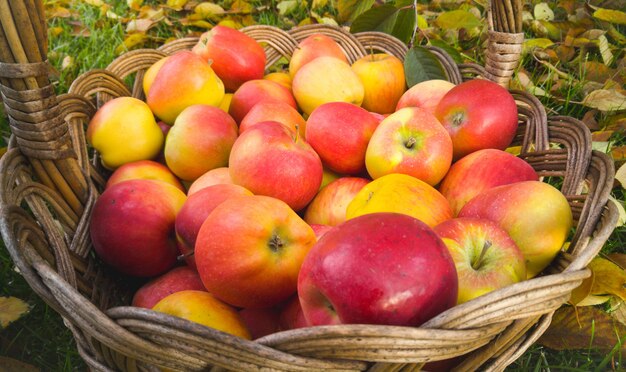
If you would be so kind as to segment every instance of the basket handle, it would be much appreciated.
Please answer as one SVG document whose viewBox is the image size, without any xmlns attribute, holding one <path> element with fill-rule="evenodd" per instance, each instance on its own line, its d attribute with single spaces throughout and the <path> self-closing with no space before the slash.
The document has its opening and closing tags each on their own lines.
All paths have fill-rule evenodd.
<svg viewBox="0 0 626 372">
<path fill-rule="evenodd" d="M 42 0 L 0 0 L 0 90 L 13 136 L 19 149 L 29 160 L 37 176 L 43 184 L 63 196 L 75 214 L 81 215 L 89 195 L 89 185 L 87 173 L 82 170 L 73 147 L 69 129 L 61 110 L 53 87 L 48 79 L 49 69 L 47 59 L 47 35 L 44 9 Z"/>
<path fill-rule="evenodd" d="M 489 32 L 487 46 L 485 53 L 486 60 L 485 63 L 486 77 L 491 80 L 507 88 L 511 78 L 521 59 L 522 47 L 524 39 L 524 34 L 522 30 L 522 14 L 523 6 L 521 0 L 491 0 L 489 3 L 488 16 Z"/>
</svg>

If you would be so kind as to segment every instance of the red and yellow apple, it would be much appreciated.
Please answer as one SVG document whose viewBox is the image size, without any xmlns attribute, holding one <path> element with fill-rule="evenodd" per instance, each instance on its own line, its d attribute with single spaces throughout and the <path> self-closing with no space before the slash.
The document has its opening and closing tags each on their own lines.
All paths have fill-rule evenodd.
<svg viewBox="0 0 626 372">
<path fill-rule="evenodd" d="M 313 230 L 285 203 L 277 199 L 265 196 L 255 195 L 234 197 L 225 201 L 215 208 L 202 225 L 197 237 L 195 249 L 195 258 L 199 274 L 207 290 L 229 304 L 240 307 L 270 307 L 286 300 L 296 292 L 298 275 L 302 262 L 316 240 Z"/>
<path fill-rule="evenodd" d="M 218 167 L 220 168 L 215 168 L 208 171 L 191 183 L 188 189 L 187 194 L 188 197 L 202 189 L 213 185 L 222 184 L 233 184 L 232 180 L 230 177 L 230 173 L 228 167 Z"/>
<path fill-rule="evenodd" d="M 367 171 L 371 177 L 375 179 L 388 174 L 401 173 L 415 177 L 433 186 L 439 183 L 448 171 L 452 162 L 453 146 L 450 136 L 433 115 L 425 110 L 414 107 L 401 109 L 385 118 L 379 125 L 369 141 L 365 156 L 365 162 Z"/>
<path fill-rule="evenodd" d="M 371 181 L 367 179 L 358 177 L 342 177 L 332 182 L 325 187 L 321 189 L 308 206 L 304 218 L 307 223 L 312 224 L 335 226 L 345 221 L 347 207 L 361 189 Z"/>
<path fill-rule="evenodd" d="M 169 168 L 163 164 L 150 160 L 141 160 L 134 162 L 125 164 L 116 169 L 111 175 L 107 181 L 105 189 L 110 187 L 115 184 L 132 179 L 150 179 L 163 181 L 169 183 L 185 192 L 185 189 L 178 178 L 173 174 Z"/>
<path fill-rule="evenodd" d="M 223 82 L 226 90 L 232 92 L 236 90 L 245 82 L 250 80 L 261 79 L 264 75 L 266 60 L 266 56 L 263 47 L 253 38 L 238 30 L 220 25 L 216 25 L 210 30 L 202 34 L 198 42 L 191 50 L 200 56 L 206 61 L 210 63 L 211 67 Z"/>
<path fill-rule="evenodd" d="M 354 104 L 343 102 L 330 102 L 321 105 L 314 110 L 307 119 L 306 140 L 319 155 L 325 167 L 337 173 L 355 175 L 365 171 L 365 153 L 371 137 L 379 124 L 379 120 L 366 110 Z"/>
<path fill-rule="evenodd" d="M 239 136 L 232 149 L 229 162 L 229 169 L 231 178 L 235 184 L 241 185 L 256 195 L 264 195 L 274 197 L 287 203 L 293 210 L 298 211 L 305 207 L 313 198 L 318 191 L 321 183 L 323 170 L 320 158 L 310 145 L 294 132 L 280 123 L 272 121 L 257 123 Z"/>
<path fill-rule="evenodd" d="M 292 79 L 289 73 L 287 72 L 280 71 L 276 72 L 272 72 L 267 74 L 262 78 L 265 79 L 270 80 L 278 83 L 282 85 L 286 88 L 291 91 L 292 85 Z"/>
<path fill-rule="evenodd" d="M 329 36 L 317 33 L 319 34 L 313 34 L 300 41 L 297 47 L 294 51 L 289 62 L 289 75 L 293 78 L 301 67 L 315 59 L 323 56 L 336 58 L 346 63 L 348 63 L 347 57 L 337 42 Z"/>
<path fill-rule="evenodd" d="M 229 113 L 233 118 L 239 124 L 251 109 L 260 102 L 265 101 L 276 101 L 285 103 L 297 110 L 297 104 L 290 90 L 280 84 L 270 80 L 264 79 L 258 79 L 245 82 L 234 93 L 229 106 Z"/>
<path fill-rule="evenodd" d="M 175 233 L 175 219 L 178 212 L 182 207 L 187 196 L 178 188 L 166 182 L 146 179 L 135 179 L 116 184 L 105 190 L 94 205 L 89 227 L 91 240 L 96 254 L 107 264 L 125 274 L 140 277 L 149 277 L 162 274 L 175 265 L 178 254 Z"/>
<path fill-rule="evenodd" d="M 158 118 L 171 125 L 179 114 L 187 107 L 197 104 L 219 106 L 225 94 L 223 83 L 207 63 L 199 56 L 189 51 L 180 51 L 168 58 L 159 69 L 148 91 L 146 101 L 151 110 Z"/>
<path fill-rule="evenodd" d="M 406 90 L 406 83 L 403 62 L 398 57 L 385 53 L 376 53 L 374 54 L 369 54 L 356 60 L 352 65 L 352 69 L 360 79 L 364 87 L 364 98 L 361 106 L 366 110 L 382 114 L 386 114 L 394 112 L 399 99 Z"/>
<path fill-rule="evenodd" d="M 143 77 L 142 84 L 143 91 L 145 96 L 147 96 L 151 86 L 157 73 L 169 57 L 164 57 L 159 60 L 150 66 L 145 72 Z"/>
<path fill-rule="evenodd" d="M 466 203 L 459 213 L 459 217 L 466 217 L 485 218 L 495 222 L 508 233 L 524 255 L 527 269 L 527 279 L 535 276 L 548 266 L 564 245 L 573 224 L 572 211 L 565 196 L 552 185 L 538 181 L 522 181 L 510 184 L 494 187 L 479 194 Z"/>
<path fill-rule="evenodd" d="M 405 107 L 418 107 L 424 109 L 430 113 L 434 114 L 436 107 L 443 96 L 456 85 L 446 80 L 436 79 L 431 79 L 416 84 L 404 92 L 398 101 L 395 109 L 396 111 Z"/>
<path fill-rule="evenodd" d="M 131 304 L 133 306 L 151 309 L 162 299 L 173 293 L 185 290 L 191 290 L 206 291 L 196 270 L 187 266 L 180 266 L 174 268 L 142 285 L 134 294 Z"/>
<path fill-rule="evenodd" d="M 505 151 L 496 149 L 482 149 L 474 152 L 460 159 L 453 164 L 438 187 L 439 191 L 447 198 L 455 216 L 464 205 L 475 196 L 492 187 L 523 181 L 538 180 L 538 175 L 531 165 L 519 158 Z"/>
<path fill-rule="evenodd" d="M 192 105 L 183 110 L 176 119 L 166 138 L 164 152 L 165 159 L 168 167 L 181 179 L 192 182 L 211 169 L 227 166 L 231 149 L 238 136 L 237 124 L 229 115 L 217 107 L 206 105 Z"/>
<path fill-rule="evenodd" d="M 446 245 L 455 263 L 459 282 L 459 286 L 457 304 L 463 303 L 490 292 L 524 280 L 526 279 L 526 266 L 524 256 L 520 250 L 508 234 L 494 222 L 486 219 L 474 218 L 453 218 L 435 226 L 434 230 Z"/>
<path fill-rule="evenodd" d="M 347 324 L 375 324 L 417 326 L 448 309 L 456 305 L 458 281 L 454 262 L 442 240 L 424 223 L 412 217 L 395 213 L 375 213 L 355 218 L 335 227 L 313 246 L 303 263 L 298 279 L 298 293 L 304 316 L 308 325 Z"/>
<path fill-rule="evenodd" d="M 247 328 L 250 331 L 252 339 L 257 339 L 276 332 L 280 330 L 280 307 L 264 307 L 262 308 L 244 308 L 239 310 L 239 314 Z"/>
<path fill-rule="evenodd" d="M 297 133 L 304 138 L 306 129 L 306 121 L 298 111 L 291 105 L 284 102 L 267 100 L 259 102 L 251 108 L 241 121 L 239 127 L 239 133 L 242 133 L 254 124 L 265 121 L 276 121 L 284 125 Z"/>
<path fill-rule="evenodd" d="M 164 141 L 163 133 L 159 127 L 148 105 L 141 100 L 131 97 L 119 97 L 109 101 L 99 108 L 88 124 L 86 135 L 87 142 L 97 150 L 100 155 L 102 164 L 105 168 L 113 170 L 127 163 L 155 158 L 162 149 Z"/>
</svg>

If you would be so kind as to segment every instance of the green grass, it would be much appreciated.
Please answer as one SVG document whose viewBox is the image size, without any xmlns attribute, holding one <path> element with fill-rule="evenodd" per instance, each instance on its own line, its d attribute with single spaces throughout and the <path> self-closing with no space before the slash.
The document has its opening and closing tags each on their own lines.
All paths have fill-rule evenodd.
<svg viewBox="0 0 626 372">
<path fill-rule="evenodd" d="M 31 307 L 30 312 L 4 330 L 0 330 L 0 356 L 9 356 L 32 364 L 46 371 L 61 371 L 82 370 L 86 368 L 75 348 L 73 338 L 60 317 L 35 295 L 21 276 L 16 272 L 3 244 L 0 248 L 0 296 L 14 296 L 25 300 Z M 60 30 L 60 34 L 50 35 L 50 60 L 57 70 L 57 75 L 53 79 L 58 93 L 66 92 L 74 78 L 81 72 L 104 67 L 117 56 L 115 51 L 125 38 L 125 27 L 119 22 L 101 15 L 100 10 L 81 1 L 71 2 L 71 8 L 80 16 L 72 18 L 56 18 L 49 21 L 50 29 Z M 613 369 L 621 359 L 620 352 L 606 353 L 589 350 L 557 352 L 535 344 L 507 370 L 514 371 L 588 371 Z M 542 103 L 553 113 L 581 118 L 587 110 L 579 104 L 583 96 L 583 82 L 572 78 L 571 83 L 559 87 L 559 95 L 566 99 L 541 98 Z M 269 4 L 270 6 L 254 15 L 257 22 L 286 28 L 294 25 L 309 14 L 302 8 L 288 18 L 278 16 L 275 11 L 276 1 L 249 1 L 256 6 Z M 169 37 L 183 37 L 192 32 L 199 33 L 201 29 L 168 26 L 160 22 L 150 33 L 153 38 L 146 43 L 146 47 L 155 46 Z M 604 253 L 623 252 L 626 245 L 626 227 L 619 227 L 613 234 L 603 249 Z M 539 81 L 540 66 L 531 59 L 527 58 L 522 62 L 527 71 L 532 71 L 532 81 Z M 128 13 L 125 1 L 109 1 L 113 6 L 111 10 L 120 16 Z M 5 147 L 4 139 L 8 136 L 8 125 L 0 107 L 0 133 Z M 553 82 L 548 78 L 544 84 L 536 84 L 547 91 L 551 90 Z M 616 134 L 614 140 L 620 144 L 626 141 L 624 135 Z M 89 37 L 75 35 L 79 30 L 90 30 Z M 620 200 L 624 200 L 623 190 L 617 190 L 615 196 Z M 162 1 L 146 0 L 145 4 L 158 4 Z M 225 8 L 233 1 L 220 1 Z"/>
</svg>

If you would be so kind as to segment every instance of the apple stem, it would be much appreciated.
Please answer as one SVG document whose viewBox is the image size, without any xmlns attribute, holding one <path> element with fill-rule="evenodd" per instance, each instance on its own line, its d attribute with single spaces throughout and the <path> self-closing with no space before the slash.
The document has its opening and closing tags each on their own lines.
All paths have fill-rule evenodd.
<svg viewBox="0 0 626 372">
<path fill-rule="evenodd" d="M 492 242 L 488 240 L 485 240 L 483 247 L 480 254 L 478 258 L 475 262 L 472 263 L 472 268 L 476 270 L 481 266 L 483 260 L 487 250 L 492 246 Z"/>
<path fill-rule="evenodd" d="M 277 252 L 282 248 L 284 244 L 281 238 L 277 235 L 273 235 L 269 242 L 269 247 L 272 251 L 276 253 Z"/>
<path fill-rule="evenodd" d="M 417 141 L 414 137 L 410 137 L 405 144 L 405 147 L 409 149 L 413 148 Z"/>
<path fill-rule="evenodd" d="M 185 259 L 194 255 L 195 251 L 191 250 L 193 251 L 186 252 L 188 253 L 181 254 L 177 256 L 177 261 L 180 262 L 184 261 Z"/>
<path fill-rule="evenodd" d="M 297 124 L 295 124 L 295 135 L 293 139 L 295 144 L 296 142 L 297 144 L 297 142 L 299 138 L 299 125 Z"/>
</svg>

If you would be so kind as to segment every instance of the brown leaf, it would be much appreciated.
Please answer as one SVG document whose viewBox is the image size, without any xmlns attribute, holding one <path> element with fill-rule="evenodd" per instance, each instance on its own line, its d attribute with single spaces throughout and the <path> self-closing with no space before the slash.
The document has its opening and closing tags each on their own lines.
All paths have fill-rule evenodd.
<svg viewBox="0 0 626 372">
<path fill-rule="evenodd" d="M 134 33 L 128 36 L 127 36 L 123 43 L 116 47 L 115 52 L 116 54 L 120 54 L 133 48 L 140 46 L 148 40 L 148 36 L 143 33 Z"/>
<path fill-rule="evenodd" d="M 608 259 L 623 269 L 626 269 L 626 254 L 620 253 L 614 253 L 607 255 L 607 259 Z"/>
<path fill-rule="evenodd" d="M 610 302 L 610 309 L 609 314 L 623 325 L 626 325 L 626 303 L 620 299 L 616 298 L 612 298 Z"/>
<path fill-rule="evenodd" d="M 604 351 L 612 350 L 619 341 L 618 335 L 620 337 L 626 334 L 626 327 L 614 319 L 605 312 L 594 307 L 580 307 L 564 306 L 557 310 L 553 316 L 551 324 L 543 335 L 539 338 L 538 343 L 555 350 L 570 350 L 594 348 Z"/>
<path fill-rule="evenodd" d="M 15 297 L 0 297 L 0 327 L 5 328 L 9 324 L 14 321 L 20 318 L 24 314 L 29 311 L 29 307 L 27 303 Z"/>
<path fill-rule="evenodd" d="M 619 162 L 626 161 L 626 146 L 620 146 L 616 147 L 612 147 L 610 154 L 614 161 Z"/>
<path fill-rule="evenodd" d="M 14 359 L 8 357 L 0 356 L 0 371 L 5 372 L 35 372 L 40 371 L 40 369 L 30 364 L 25 363 L 21 361 Z"/>
<path fill-rule="evenodd" d="M 626 96 L 615 90 L 602 89 L 598 89 L 588 94 L 583 100 L 582 104 L 588 107 L 595 108 L 601 111 L 612 111 L 626 109 Z"/>
<path fill-rule="evenodd" d="M 596 110 L 590 110 L 585 113 L 585 114 L 582 119 L 582 122 L 586 125 L 588 129 L 592 131 L 596 131 L 600 129 L 600 127 L 596 119 L 595 120 L 595 115 L 599 112 Z"/>
<path fill-rule="evenodd" d="M 607 142 L 610 138 L 614 133 L 615 132 L 608 130 L 604 130 L 606 131 L 596 131 L 591 134 L 592 140 L 595 141 L 602 141 Z"/>
<path fill-rule="evenodd" d="M 589 263 L 588 268 L 593 271 L 595 278 L 591 292 L 591 294 L 600 295 L 610 294 L 617 296 L 623 300 L 626 300 L 626 272 L 616 264 L 604 258 L 596 257 Z"/>
</svg>

